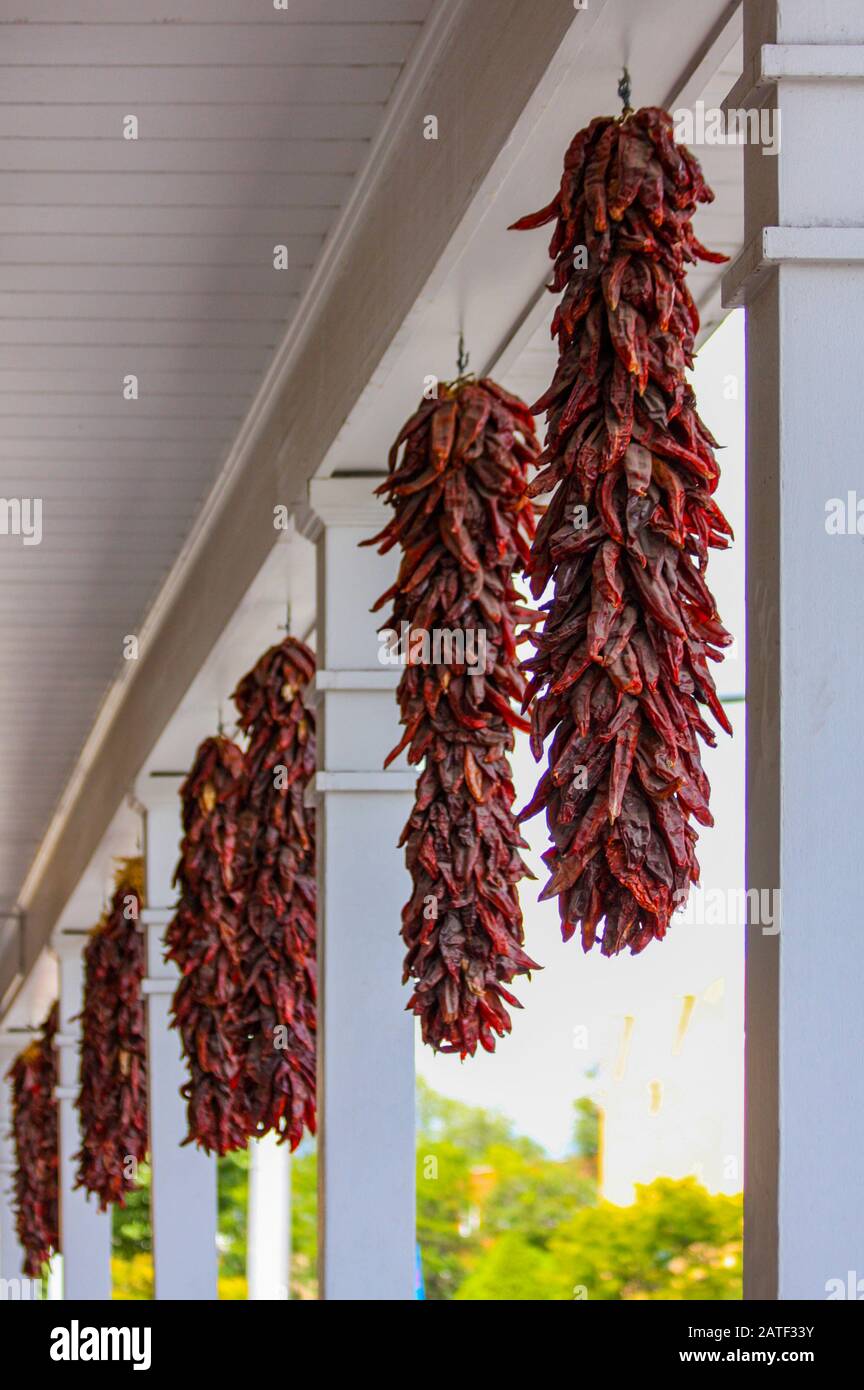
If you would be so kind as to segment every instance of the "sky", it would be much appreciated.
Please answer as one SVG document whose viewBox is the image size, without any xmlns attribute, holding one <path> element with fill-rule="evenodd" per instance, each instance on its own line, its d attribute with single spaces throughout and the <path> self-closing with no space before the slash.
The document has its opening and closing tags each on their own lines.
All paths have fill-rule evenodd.
<svg viewBox="0 0 864 1390">
<path fill-rule="evenodd" d="M 525 1007 L 514 1015 L 513 1033 L 490 1055 L 482 1053 L 464 1062 L 453 1056 L 437 1056 L 417 1041 L 417 1071 L 439 1092 L 470 1104 L 501 1111 L 555 1156 L 565 1151 L 572 1129 L 572 1102 L 580 1095 L 608 1096 L 625 1016 L 637 1018 L 638 1066 L 669 1070 L 670 1043 L 685 995 L 714 998 L 722 981 L 723 1045 L 718 1047 L 716 1030 L 693 1028 L 688 1044 L 693 1073 L 684 1086 L 674 1124 L 682 1132 L 689 1116 L 703 1133 L 715 1122 L 727 1148 L 739 1151 L 742 1084 L 743 926 L 732 919 L 721 925 L 676 924 L 663 942 L 654 942 L 638 957 L 601 958 L 598 948 L 585 957 L 577 940 L 561 943 L 556 903 L 536 901 L 546 875 L 538 857 L 546 847 L 545 819 L 541 814 L 525 827 L 532 849 L 527 857 L 539 882 L 525 881 L 521 893 L 528 953 L 545 967 L 529 982 L 520 979 L 513 989 Z M 732 523 L 737 542 L 730 551 L 712 553 L 707 577 L 725 624 L 737 640 L 725 662 L 713 670 L 720 694 L 741 694 L 744 689 L 744 313 L 735 311 L 701 348 L 692 377 L 700 413 L 719 443 L 722 477 L 716 498 Z M 743 704 L 727 707 L 735 728 L 733 739 L 718 731 L 718 749 L 703 751 L 711 787 L 715 828 L 699 831 L 703 889 L 730 892 L 743 886 L 744 746 Z M 518 737 L 514 766 L 518 805 L 527 803 L 539 775 L 523 735 Z M 637 1144 L 641 1120 L 634 1112 Z M 608 1144 L 617 1142 L 610 1127 Z"/>
</svg>

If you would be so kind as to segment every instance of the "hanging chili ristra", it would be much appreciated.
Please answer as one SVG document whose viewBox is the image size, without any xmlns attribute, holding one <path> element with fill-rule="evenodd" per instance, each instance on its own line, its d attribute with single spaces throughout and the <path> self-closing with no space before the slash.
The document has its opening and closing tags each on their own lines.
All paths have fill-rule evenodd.
<svg viewBox="0 0 864 1390">
<path fill-rule="evenodd" d="M 295 1149 L 305 1128 L 315 1131 L 316 1051 L 316 893 L 314 812 L 304 804 L 304 792 L 315 772 L 315 720 L 301 696 L 315 672 L 315 656 L 305 644 L 289 636 L 266 652 L 233 693 L 241 728 L 249 734 L 237 840 L 243 868 L 243 905 L 238 942 L 244 973 L 239 1015 L 244 1054 L 237 1091 L 237 1105 L 250 1135 L 274 1130 Z"/>
<path fill-rule="evenodd" d="M 376 604 L 395 603 L 388 627 L 403 638 L 402 660 L 408 660 L 397 691 L 404 734 L 387 763 L 407 747 L 410 764 L 426 763 L 418 780 L 415 806 L 401 838 L 414 891 L 402 914 L 402 935 L 407 948 L 403 982 L 415 981 L 407 1007 L 420 1017 L 423 1039 L 437 1050 L 473 1056 L 479 1043 L 489 1052 L 512 1027 L 507 1005 L 521 1007 L 505 986 L 517 976 L 538 968 L 523 950 L 524 934 L 516 884 L 529 873 L 518 852 L 525 847 L 512 812 L 514 794 L 508 757 L 514 746 L 513 729 L 529 727 L 510 706 L 523 698 L 525 686 L 516 659 L 517 627 L 535 620 L 511 581 L 527 561 L 535 513 L 527 494 L 527 471 L 538 451 L 529 408 L 491 381 L 460 378 L 423 404 L 402 429 L 389 455 L 389 476 L 379 490 L 395 508 L 394 518 L 374 540 L 382 554 L 399 544 L 404 554 L 397 580 Z"/>
<path fill-rule="evenodd" d="M 242 901 L 239 884 L 242 877 L 236 859 L 237 821 L 243 784 L 244 758 L 241 749 L 225 737 L 208 738 L 200 745 L 192 768 L 181 789 L 183 837 L 175 881 L 181 890 L 177 910 L 166 934 L 167 956 L 179 966 L 181 977 L 173 998 L 173 1022 L 180 1032 L 191 1080 L 182 1090 L 188 1102 L 189 1140 L 220 1155 L 246 1146 L 247 1128 L 238 1112 L 235 1093 L 244 1054 L 239 1015 L 240 991 L 243 971 L 238 938 Z"/>
<path fill-rule="evenodd" d="M 7 1074 L 12 1090 L 12 1131 L 15 1147 L 14 1195 L 16 1232 L 25 1257 L 22 1272 L 28 1277 L 39 1278 L 43 1266 L 59 1248 L 58 1205 L 58 1115 L 55 1089 L 58 1079 L 54 1038 L 58 1027 L 58 1008 L 56 1003 L 50 1011 L 37 1038 L 17 1057 Z"/>
<path fill-rule="evenodd" d="M 537 760 L 554 729 L 548 765 L 526 816 L 545 808 L 553 846 L 544 857 L 552 875 L 543 897 L 558 896 L 565 940 L 580 926 L 584 949 L 589 950 L 603 921 L 601 952 L 636 951 L 665 934 L 672 912 L 684 903 L 699 873 L 691 818 L 712 825 L 697 736 L 713 747 L 716 739 L 699 706 L 706 705 L 723 728 L 732 732 L 707 666 L 730 641 L 704 579 L 709 547 L 726 547 L 732 531 L 713 498 L 719 477 L 714 441 L 696 413 L 694 396 L 686 378 L 700 319 L 685 282 L 686 262 L 726 260 L 700 246 L 690 224 L 698 205 L 714 198 L 692 153 L 674 143 L 671 116 L 654 107 L 618 118 L 598 118 L 574 138 L 566 154 L 560 190 L 550 206 L 514 224 L 521 230 L 556 222 L 549 253 L 556 263 L 550 289 L 564 292 L 551 324 L 559 346 L 558 371 L 535 411 L 548 411 L 548 433 L 532 495 L 556 489 L 538 531 L 528 569 L 535 598 L 553 581 L 554 594 L 531 661 L 532 747 Z"/>
<path fill-rule="evenodd" d="M 148 1142 L 147 1119 L 147 1076 L 145 1003 L 142 988 L 145 971 L 145 939 L 139 918 L 143 899 L 143 867 L 140 858 L 123 861 L 115 879 L 116 886 L 109 911 L 91 935 L 84 953 L 84 1003 L 81 1016 L 80 1090 L 76 1104 L 79 1112 L 82 1144 L 76 1159 L 78 1166 L 76 1184 L 95 1194 L 102 1210 L 112 1204 L 125 1205 L 125 1195 L 137 1185 L 137 1167 L 146 1157 Z"/>
</svg>

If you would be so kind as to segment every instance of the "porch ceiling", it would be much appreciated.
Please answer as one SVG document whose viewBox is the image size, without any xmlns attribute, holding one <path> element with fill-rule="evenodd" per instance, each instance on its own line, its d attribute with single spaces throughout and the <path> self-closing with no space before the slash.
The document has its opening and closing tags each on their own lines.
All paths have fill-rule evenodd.
<svg viewBox="0 0 864 1390">
<path fill-rule="evenodd" d="M 384 109 L 434 0 L 291 0 L 285 12 L 244 0 L 27 0 L 1 0 L 0 16 L 0 497 L 43 499 L 43 540 L 38 546 L 0 535 L 0 904 L 13 902 L 107 689 L 123 663 L 122 639 L 137 632 L 216 477 L 382 121 Z M 139 400 L 124 401 L 121 386 L 127 373 L 139 377 Z M 139 119 L 139 140 L 123 139 L 123 118 Z M 273 245 L 286 245 L 288 269 L 273 269 Z"/>
<path fill-rule="evenodd" d="M 29 422 L 0 422 L 0 493 L 45 496 L 45 540 L 29 550 L 0 537 L 0 652 L 7 672 L 0 699 L 0 893 L 24 901 L 27 969 L 82 885 L 104 874 L 108 824 L 142 766 L 182 766 L 256 643 L 273 639 L 288 584 L 303 592 L 293 617 L 303 627 L 313 618 L 308 543 L 273 549 L 272 504 L 302 500 L 309 475 L 381 470 L 389 443 L 428 372 L 449 369 L 462 323 L 475 366 L 534 400 L 551 378 L 545 238 L 508 235 L 507 223 L 552 195 L 568 140 L 577 126 L 611 105 L 623 54 L 631 63 L 636 101 L 685 105 L 722 100 L 740 69 L 740 21 L 734 0 L 641 0 L 594 0 L 586 11 L 546 0 L 289 0 L 289 12 L 250 23 L 242 0 L 116 0 L 104 22 L 102 0 L 68 0 L 80 24 L 47 22 L 60 9 L 50 0 L 29 0 L 33 23 L 8 25 L 14 61 L 0 86 L 0 135 L 15 136 L 18 201 L 0 210 L 0 274 L 45 274 L 39 290 L 18 286 L 4 301 L 51 300 L 51 322 L 17 318 L 15 346 L 0 335 L 0 408 Z M 740 242 L 740 150 L 700 151 L 719 201 L 700 215 L 699 236 L 733 254 Z M 711 323 L 718 281 L 716 267 L 698 282 L 697 295 Z M 121 660 L 122 636 L 142 629 L 148 637 L 134 666 Z M 120 385 L 127 371 L 141 375 L 141 400 L 124 405 Z M 427 111 L 439 114 L 442 138 L 429 144 L 417 136 Z M 115 135 L 126 113 L 142 119 L 138 145 Z M 293 254 L 288 272 L 268 269 L 277 240 Z M 45 246 L 40 266 L 13 264 L 40 242 Z M 24 105 L 25 72 L 44 86 Z M 119 67 L 133 46 L 143 67 Z M 0 950 L 0 998 L 10 976 Z M 377 129 L 374 155 L 360 167 Z"/>
</svg>

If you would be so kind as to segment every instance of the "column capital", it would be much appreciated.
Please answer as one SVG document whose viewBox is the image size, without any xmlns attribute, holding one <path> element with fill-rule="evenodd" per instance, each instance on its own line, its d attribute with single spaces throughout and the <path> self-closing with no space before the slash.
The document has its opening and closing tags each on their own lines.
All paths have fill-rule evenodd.
<svg viewBox="0 0 864 1390">
<path fill-rule="evenodd" d="M 171 770 L 162 771 L 160 770 L 142 774 L 135 783 L 134 796 L 139 805 L 139 809 L 146 811 L 173 804 L 179 808 L 179 791 L 186 776 L 186 772 Z"/>
<path fill-rule="evenodd" d="M 744 109 L 762 105 L 770 88 L 785 79 L 804 81 L 847 81 L 864 79 L 864 53 L 859 42 L 834 44 L 789 43 L 761 44 L 722 104 L 724 110 Z"/>
<path fill-rule="evenodd" d="M 373 669 L 328 670 L 323 668 L 316 671 L 306 693 L 307 704 L 312 705 L 320 702 L 327 692 L 396 692 L 403 670 L 385 666 L 379 670 Z"/>
<path fill-rule="evenodd" d="M 75 956 L 83 952 L 92 933 L 92 929 L 101 914 L 97 908 L 94 918 L 94 922 L 87 927 L 64 927 L 57 930 L 52 934 L 50 942 L 51 948 L 57 956 L 64 955 Z"/>
<path fill-rule="evenodd" d="M 826 225 L 810 226 L 770 226 L 763 226 L 757 235 L 747 243 L 725 272 L 720 283 L 723 307 L 730 309 L 748 303 L 763 286 L 768 272 L 784 263 L 860 265 L 864 260 L 864 228 Z"/>
<path fill-rule="evenodd" d="M 308 507 L 297 517 L 297 527 L 308 539 L 316 540 L 324 527 L 350 527 L 369 528 L 371 532 L 382 528 L 390 514 L 390 509 L 381 498 L 375 496 L 375 490 L 387 475 L 381 471 L 348 477 L 314 478 L 308 482 Z"/>
</svg>

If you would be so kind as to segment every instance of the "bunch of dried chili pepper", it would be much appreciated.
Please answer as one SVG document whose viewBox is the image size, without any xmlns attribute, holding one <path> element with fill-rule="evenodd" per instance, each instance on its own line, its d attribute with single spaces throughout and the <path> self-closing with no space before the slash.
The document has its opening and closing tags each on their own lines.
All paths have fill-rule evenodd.
<svg viewBox="0 0 864 1390">
<path fill-rule="evenodd" d="M 102 1210 L 113 1204 L 124 1205 L 126 1193 L 136 1186 L 137 1166 L 145 1159 L 148 1146 L 146 1028 L 145 1005 L 142 984 L 145 974 L 145 936 L 139 919 L 143 898 L 143 866 L 140 858 L 123 861 L 116 875 L 113 900 L 102 922 L 92 932 L 84 952 L 84 1001 L 81 1016 L 80 1092 L 76 1103 L 79 1112 L 82 1143 L 77 1159 L 76 1184 L 95 1194 Z"/>
<path fill-rule="evenodd" d="M 244 756 L 238 745 L 221 736 L 206 739 L 197 750 L 194 764 L 181 789 L 183 837 L 175 878 L 180 894 L 176 913 L 166 933 L 167 956 L 176 962 L 182 975 L 173 998 L 173 1022 L 180 1032 L 191 1077 L 183 1092 L 188 1102 L 189 1141 L 220 1155 L 245 1146 L 248 1136 L 234 1100 L 244 1053 L 238 1009 L 242 976 L 239 936 L 242 901 L 239 885 L 242 877 L 236 859 L 237 824 L 243 784 Z"/>
<path fill-rule="evenodd" d="M 28 1277 L 39 1278 L 43 1266 L 59 1248 L 58 1203 L 58 1114 L 55 1092 L 58 1076 L 54 1041 L 58 1026 L 58 1008 L 56 1004 L 50 1010 L 39 1035 L 17 1058 L 7 1073 L 12 1089 L 12 1130 L 15 1146 L 14 1200 L 17 1235 L 25 1256 L 23 1272 Z"/>
<path fill-rule="evenodd" d="M 307 1129 L 315 1131 L 316 1057 L 316 899 L 314 811 L 304 805 L 304 792 L 316 768 L 315 720 L 303 703 L 303 692 L 315 673 L 315 656 L 305 644 L 289 636 L 266 652 L 233 693 L 241 728 L 248 733 L 242 800 L 238 824 L 238 849 L 243 868 L 242 903 L 237 949 L 243 964 L 243 991 L 238 1007 L 244 1053 L 236 1093 L 236 1105 L 250 1136 L 274 1130 L 295 1149 Z"/>
<path fill-rule="evenodd" d="M 553 846 L 545 857 L 552 876 L 543 896 L 558 896 L 565 940 L 580 926 L 584 950 L 592 947 L 602 922 L 602 953 L 637 952 L 666 932 L 672 912 L 684 902 L 699 873 L 691 818 L 710 826 L 709 791 L 696 736 L 715 746 L 702 705 L 731 733 L 708 666 L 730 641 L 704 577 L 709 547 L 727 547 L 732 530 L 713 498 L 720 477 L 711 436 L 697 414 L 687 378 L 700 318 L 684 280 L 687 262 L 725 260 L 700 246 L 690 224 L 698 205 L 714 198 L 692 153 L 674 143 L 671 116 L 654 107 L 616 118 L 598 118 L 576 135 L 567 152 L 559 193 L 548 207 L 514 224 L 520 230 L 556 222 L 549 253 L 555 262 L 551 290 L 565 291 L 551 322 L 560 357 L 552 384 L 534 409 L 547 411 L 548 432 L 533 495 L 556 489 L 538 530 L 528 568 L 535 598 L 553 581 L 554 595 L 531 661 L 532 747 L 538 761 L 551 733 L 548 766 L 526 815 L 545 808 Z"/>
<path fill-rule="evenodd" d="M 527 472 L 539 449 L 529 408 L 488 379 L 461 378 L 424 403 L 403 427 L 389 455 L 389 476 L 379 490 L 394 507 L 394 517 L 372 541 L 383 554 L 398 544 L 404 553 L 396 581 L 375 607 L 394 600 L 389 627 L 402 635 L 405 667 L 397 692 L 405 734 L 386 762 L 407 748 L 410 764 L 425 763 L 417 784 L 415 805 L 402 837 L 414 891 L 402 914 L 402 935 L 407 948 L 403 980 L 415 982 L 407 1007 L 420 1017 L 423 1039 L 437 1050 L 473 1056 L 479 1043 L 489 1052 L 512 1027 L 507 1005 L 521 1007 L 505 985 L 538 967 L 526 954 L 517 883 L 529 873 L 519 853 L 525 847 L 512 812 L 514 793 L 508 757 L 514 746 L 513 729 L 528 727 L 511 706 L 526 690 L 516 656 L 517 628 L 538 617 L 526 608 L 512 580 L 527 561 L 536 518 L 527 493 Z"/>
</svg>

